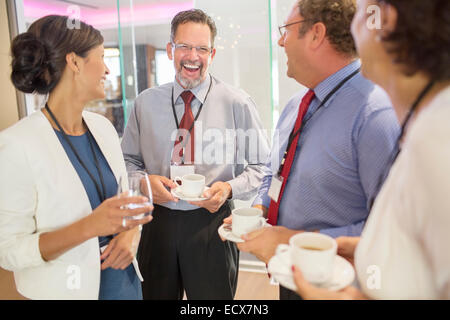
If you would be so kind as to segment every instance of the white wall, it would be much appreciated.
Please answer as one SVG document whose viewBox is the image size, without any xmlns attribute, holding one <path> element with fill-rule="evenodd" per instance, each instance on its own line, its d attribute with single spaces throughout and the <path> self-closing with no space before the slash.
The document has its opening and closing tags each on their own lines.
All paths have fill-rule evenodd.
<svg viewBox="0 0 450 320">
<path fill-rule="evenodd" d="M 277 42 L 280 36 L 278 29 L 276 26 L 276 40 L 274 44 L 274 52 L 277 51 L 277 58 L 278 74 L 274 77 L 278 77 L 279 85 L 279 113 L 282 110 L 290 98 L 297 92 L 305 88 L 293 79 L 288 78 L 286 74 L 287 70 L 287 60 L 286 55 L 283 48 L 278 46 Z M 284 25 L 287 18 L 296 0 L 275 0 L 276 6 L 274 9 L 274 15 L 277 22 L 277 26 Z"/>
<path fill-rule="evenodd" d="M 0 131 L 8 127 L 17 121 L 19 117 L 15 90 L 10 80 L 11 68 L 10 45 L 10 39 L 6 4 L 6 0 L 0 0 L 0 43 L 4 44 L 0 48 L 0 70 L 3 70 L 0 73 L 0 95 L 2 99 L 0 115 Z"/>
<path fill-rule="evenodd" d="M 211 69 L 212 72 L 226 82 L 242 88 L 252 96 L 256 103 L 265 128 L 270 131 L 279 114 L 291 96 L 303 88 L 296 81 L 286 76 L 286 56 L 283 48 L 279 47 L 277 43 L 279 38 L 278 26 L 283 24 L 292 7 L 294 0 L 230 0 L 226 1 L 214 0 L 195 0 L 195 7 L 204 10 L 215 20 L 218 31 L 216 42 L 217 53 Z M 271 27 L 269 23 L 269 14 L 271 14 Z M 272 47 L 272 61 L 269 53 Z M 273 103 L 274 120 L 272 116 L 272 105 Z"/>
<path fill-rule="evenodd" d="M 195 7 L 203 10 L 214 18 L 218 31 L 215 46 L 217 50 L 216 56 L 211 69 L 212 73 L 226 82 L 241 88 L 251 95 L 256 103 L 265 128 L 271 129 L 271 90 L 270 67 L 269 26 L 269 14 L 268 1 L 254 0 L 241 1 L 237 0 L 220 1 L 202 0 L 196 0 Z"/>
<path fill-rule="evenodd" d="M 279 38 L 278 26 L 283 24 L 293 5 L 295 0 L 231 0 L 195 0 L 194 7 L 203 10 L 213 18 L 218 29 L 215 46 L 218 51 L 211 67 L 211 72 L 224 81 L 241 88 L 251 95 L 256 102 L 264 127 L 270 131 L 273 125 L 272 112 L 272 96 L 274 97 L 273 106 L 275 118 L 281 111 L 291 96 L 302 88 L 296 81 L 286 76 L 286 57 L 283 49 L 278 46 L 277 42 Z M 164 50 L 170 35 L 170 18 L 166 21 L 150 21 L 145 25 L 137 25 L 133 33 L 137 44 L 148 44 Z M 106 45 L 112 45 L 118 42 L 117 29 L 102 30 Z M 132 43 L 129 39 L 131 34 L 129 26 L 124 26 L 123 34 L 127 44 Z M 272 44 L 270 40 L 269 12 L 272 16 Z M 272 46 L 272 62 L 270 55 L 270 46 Z M 271 80 L 271 67 L 273 72 L 273 77 Z M 273 8 L 268 8 L 270 2 Z M 274 87 L 272 92 L 271 81 Z"/>
</svg>

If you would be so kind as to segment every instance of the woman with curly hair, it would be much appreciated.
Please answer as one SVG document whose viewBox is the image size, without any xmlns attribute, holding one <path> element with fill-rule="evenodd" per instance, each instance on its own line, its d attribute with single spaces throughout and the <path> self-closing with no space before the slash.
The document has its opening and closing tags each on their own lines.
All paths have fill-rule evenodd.
<svg viewBox="0 0 450 320">
<path fill-rule="evenodd" d="M 338 292 L 332 292 L 313 286 L 304 279 L 300 271 L 293 267 L 299 295 L 304 298 L 335 299 L 371 298 L 376 299 L 450 299 L 450 201 L 449 193 L 450 187 L 450 2 L 446 0 L 358 0 L 358 9 L 352 24 L 352 31 L 362 63 L 362 71 L 365 76 L 384 88 L 392 100 L 398 119 L 403 125 L 397 148 L 392 157 L 393 164 L 373 206 L 361 238 L 338 238 L 338 253 L 354 262 L 360 289 L 348 287 Z M 381 28 L 370 28 L 369 20 L 379 13 Z"/>
</svg>

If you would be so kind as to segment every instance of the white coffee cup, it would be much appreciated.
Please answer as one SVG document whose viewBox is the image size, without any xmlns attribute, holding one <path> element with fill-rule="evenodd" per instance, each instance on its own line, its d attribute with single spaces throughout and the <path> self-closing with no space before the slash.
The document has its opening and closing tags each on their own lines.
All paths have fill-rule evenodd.
<svg viewBox="0 0 450 320">
<path fill-rule="evenodd" d="M 174 181 L 180 188 L 181 193 L 185 196 L 195 198 L 201 196 L 205 188 L 205 176 L 198 174 L 188 174 L 181 177 L 175 177 Z M 182 182 L 181 186 L 177 181 L 178 180 Z"/>
<path fill-rule="evenodd" d="M 304 232 L 292 236 L 289 241 L 289 245 L 282 244 L 277 247 L 276 253 L 279 254 L 290 250 L 291 263 L 301 270 L 306 280 L 312 283 L 319 284 L 325 283 L 331 279 L 332 274 L 337 251 L 337 244 L 335 239 L 323 234 L 311 232 Z"/>
<path fill-rule="evenodd" d="M 266 221 L 264 217 L 262 216 L 263 214 L 262 210 L 257 208 L 239 208 L 232 210 L 232 233 L 236 236 L 240 237 L 245 234 L 259 229 L 264 226 Z"/>
</svg>

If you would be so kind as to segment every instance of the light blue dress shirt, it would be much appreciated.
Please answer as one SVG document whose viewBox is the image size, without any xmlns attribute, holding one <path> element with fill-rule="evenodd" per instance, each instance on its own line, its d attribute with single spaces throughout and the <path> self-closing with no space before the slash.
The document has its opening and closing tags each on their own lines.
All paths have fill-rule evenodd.
<svg viewBox="0 0 450 320">
<path fill-rule="evenodd" d="M 309 231 L 318 230 L 333 237 L 344 236 L 360 236 L 369 212 L 369 199 L 376 191 L 379 177 L 383 172 L 399 135 L 400 128 L 389 98 L 383 90 L 366 79 L 359 72 L 339 90 L 311 117 L 323 100 L 342 80 L 360 67 L 359 61 L 355 61 L 324 80 L 314 90 L 315 96 L 303 121 L 303 129 L 299 139 L 295 156 L 279 208 L 278 224 L 292 229 Z M 271 154 L 264 170 L 265 175 L 257 197 L 253 204 L 261 204 L 269 208 L 270 199 L 267 194 L 272 178 L 277 172 L 291 132 L 297 117 L 299 105 L 306 91 L 302 91 L 291 99 L 283 110 L 276 128 Z"/>
</svg>

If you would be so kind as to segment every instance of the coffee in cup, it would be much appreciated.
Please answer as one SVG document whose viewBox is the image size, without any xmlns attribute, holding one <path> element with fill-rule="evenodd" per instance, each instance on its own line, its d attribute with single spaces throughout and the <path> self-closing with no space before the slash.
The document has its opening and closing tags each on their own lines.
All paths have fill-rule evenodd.
<svg viewBox="0 0 450 320">
<path fill-rule="evenodd" d="M 329 281 L 332 276 L 333 269 L 337 251 L 337 242 L 332 238 L 323 234 L 311 232 L 305 232 L 294 235 L 290 238 L 289 245 L 282 244 L 277 247 L 277 254 L 288 251 L 290 252 L 291 263 L 301 270 L 306 280 L 312 283 L 321 284 Z"/>
</svg>

